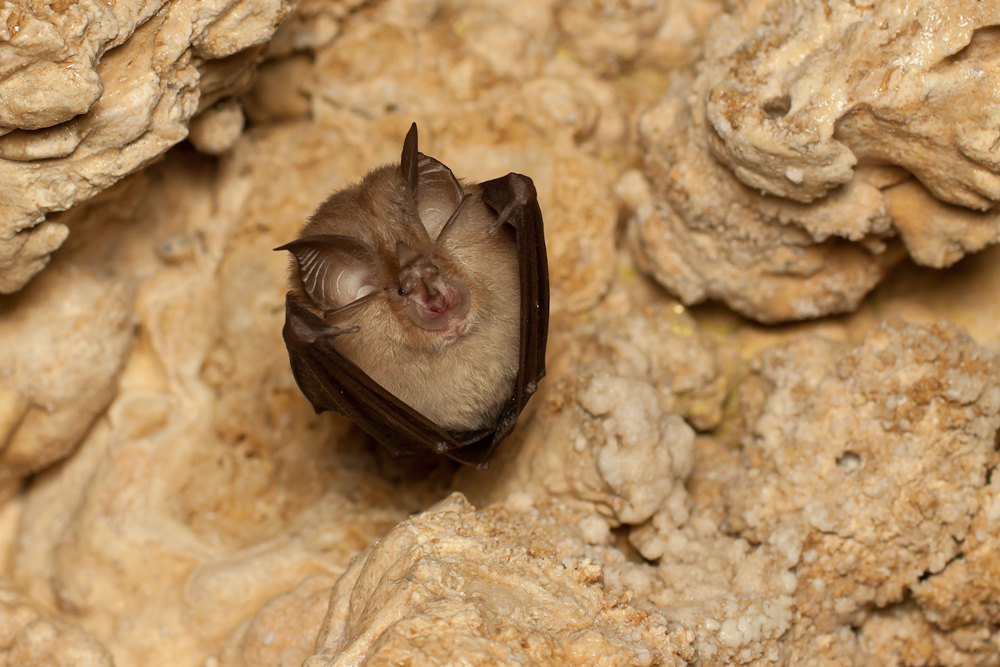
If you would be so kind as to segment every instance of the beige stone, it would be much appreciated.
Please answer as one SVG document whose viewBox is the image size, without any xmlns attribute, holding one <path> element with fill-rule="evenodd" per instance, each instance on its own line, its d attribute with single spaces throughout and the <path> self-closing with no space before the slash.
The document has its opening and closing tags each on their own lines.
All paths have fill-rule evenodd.
<svg viewBox="0 0 1000 667">
<path fill-rule="evenodd" d="M 571 665 L 612 664 L 681 665 L 693 657 L 689 630 L 671 630 L 658 613 L 638 610 L 627 604 L 627 595 L 612 597 L 602 587 L 604 568 L 624 560 L 617 551 L 587 545 L 573 523 L 581 518 L 547 501 L 537 505 L 522 495 L 505 504 L 477 512 L 458 494 L 393 529 L 376 547 L 359 555 L 335 587 L 330 608 L 319 637 L 316 654 L 304 663 L 309 667 L 382 664 L 403 661 L 415 665 L 467 664 L 472 665 Z"/>
<path fill-rule="evenodd" d="M 976 1 L 856 4 L 776 1 L 738 4 L 713 23 L 701 60 L 674 80 L 665 98 L 642 119 L 641 132 L 652 193 L 650 204 L 633 210 L 630 237 L 639 263 L 688 305 L 715 297 L 747 316 L 766 322 L 802 319 L 852 310 L 899 257 L 899 249 L 885 239 L 898 233 L 914 260 L 940 267 L 997 240 L 996 212 L 942 213 L 947 205 L 993 212 L 1000 198 L 1000 166 L 993 127 L 999 101 L 994 91 L 996 14 Z M 911 174 L 920 183 L 895 186 Z"/>
<path fill-rule="evenodd" d="M 8 497 L 21 479 L 69 455 L 115 396 L 118 376 L 122 369 L 132 341 L 133 323 L 129 290 L 111 275 L 62 261 L 43 280 L 15 298 L 6 297 L 0 327 L 0 411 L 0 489 Z"/>
<path fill-rule="evenodd" d="M 642 265 L 693 299 L 725 297 L 745 312 L 774 320 L 852 308 L 902 253 L 941 267 L 993 241 L 994 214 L 946 204 L 899 166 L 856 164 L 849 181 L 810 203 L 759 194 L 715 157 L 726 157 L 702 104 L 718 82 L 668 68 L 701 59 L 694 74 L 714 68 L 754 30 L 785 31 L 788 18 L 759 12 L 784 5 L 739 3 L 702 39 L 723 3 L 447 2 L 304 2 L 266 46 L 243 29 L 257 21 L 261 41 L 275 29 L 256 4 L 237 4 L 202 34 L 181 5 L 166 3 L 95 62 L 98 74 L 157 35 L 198 63 L 177 94 L 202 112 L 171 126 L 212 159 L 185 146 L 34 228 L 63 244 L 48 271 L 0 304 L 0 421 L 13 445 L 0 520 L 0 565 L 12 588 L 0 602 L 0 653 L 11 664 L 169 665 L 173 667 L 411 663 L 554 664 L 852 665 L 989 664 L 999 652 L 995 454 L 998 248 L 989 248 L 944 272 L 905 267 L 849 317 L 790 327 L 757 327 L 717 305 L 687 309 L 635 270 L 627 250 L 614 247 L 619 216 L 631 217 L 627 235 Z M 287 257 L 270 250 L 292 238 L 319 201 L 377 164 L 398 160 L 401 136 L 415 119 L 423 148 L 474 181 L 518 170 L 536 180 L 545 218 L 554 295 L 547 377 L 488 472 L 455 468 L 445 460 L 391 459 L 340 416 L 315 414 L 292 380 L 281 338 Z M 69 163 L 103 135 L 74 136 L 96 107 L 124 131 L 145 122 L 119 88 L 87 112 L 47 129 L 12 130 L 0 138 L 10 164 L 37 171 Z M 936 77 L 950 96 L 964 80 L 950 70 L 989 60 L 987 30 L 949 67 L 893 74 L 913 88 Z M 885 12 L 892 2 L 864 11 L 834 4 L 828 32 L 801 48 L 827 54 L 849 12 Z M 954 142 L 928 152 L 960 178 Z M 225 100 L 245 85 L 258 58 L 268 58 L 239 107 Z M 167 96 L 183 67 L 168 58 L 161 77 Z M 937 316 L 968 326 L 983 348 Z M 923 324 L 879 324 L 894 312 Z M 851 136 L 881 146 L 862 123 Z M 822 24 L 801 6 L 799 28 Z M 17 655 L 1 646 L 7 637 L 21 637 Z M 103 159 L 120 149 L 109 133 Z M 802 183 L 826 183 L 814 169 Z"/>
<path fill-rule="evenodd" d="M 92 635 L 81 628 L 64 622 L 41 608 L 38 604 L 16 591 L 6 580 L 0 583 L 0 665 L 7 667 L 113 667 L 112 656 Z"/>
<path fill-rule="evenodd" d="M 919 264 L 939 268 L 950 266 L 970 253 L 979 251 L 983 248 L 1000 240 L 1000 208 L 983 212 L 945 203 L 931 195 L 929 191 L 918 182 L 910 180 L 886 190 L 884 194 L 888 211 L 911 257 Z"/>
<path fill-rule="evenodd" d="M 714 132 L 710 137 L 712 149 L 749 187 L 800 201 L 811 201 L 852 178 L 853 165 L 868 162 L 898 165 L 916 176 L 940 200 L 982 210 L 1000 200 L 1000 164 L 989 128 L 1000 104 L 995 94 L 997 13 L 975 0 L 906 3 L 892 1 L 857 7 L 848 2 L 795 4 L 782 1 L 746 6 L 716 23 L 714 44 L 707 49 L 716 74 L 706 98 L 706 116 Z"/>
<path fill-rule="evenodd" d="M 858 348 L 817 338 L 801 338 L 765 351 L 743 391 L 741 411 L 746 424 L 741 461 L 722 489 L 729 527 L 754 542 L 768 541 L 783 533 L 785 542 L 798 545 L 796 611 L 802 625 L 788 642 L 791 653 L 807 660 L 817 633 L 837 633 L 870 617 L 883 634 L 891 618 L 908 608 L 907 597 L 938 635 L 951 634 L 952 650 L 971 658 L 988 655 L 996 609 L 986 601 L 995 594 L 995 552 L 988 546 L 996 487 L 987 482 L 987 472 L 998 464 L 994 443 L 1000 416 L 1000 395 L 994 354 L 974 343 L 963 330 L 942 321 L 926 327 L 896 321 L 873 328 Z M 984 641 L 963 648 L 955 630 L 959 627 Z M 888 640 L 882 638 L 871 641 L 875 647 Z"/>
<path fill-rule="evenodd" d="M 241 106 L 233 100 L 221 102 L 201 113 L 191 122 L 188 138 L 198 151 L 211 155 L 219 155 L 231 149 L 242 134 L 244 128 L 245 120 Z"/>
<path fill-rule="evenodd" d="M 618 0 L 611 2 L 596 2 L 592 0 L 573 0 L 555 5 L 555 21 L 565 47 L 588 68 L 606 75 L 621 75 L 623 70 L 651 68 L 665 70 L 687 64 L 698 56 L 702 36 L 712 18 L 723 12 L 723 3 L 710 0 L 687 2 L 680 0 L 657 2 L 649 0 Z"/>
<path fill-rule="evenodd" d="M 684 517 L 674 505 L 657 514 L 650 523 L 631 532 L 629 539 L 643 555 L 660 563 L 654 568 L 629 564 L 620 570 L 621 586 L 631 588 L 641 581 L 637 590 L 644 591 L 647 601 L 671 622 L 694 631 L 699 659 L 705 665 L 733 665 L 778 664 L 796 614 L 795 595 L 801 583 L 793 570 L 799 555 L 796 543 L 785 534 L 777 533 L 761 545 L 724 534 L 715 523 L 703 516 Z"/>
<path fill-rule="evenodd" d="M 300 665 L 313 654 L 315 641 L 330 605 L 330 594 L 337 579 L 329 575 L 321 574 L 306 579 L 291 591 L 279 595 L 267 602 L 227 640 L 219 659 L 219 667 L 270 667 L 276 665 Z"/>
<path fill-rule="evenodd" d="M 715 298 L 742 314 L 764 322 L 794 320 L 853 310 L 903 253 L 892 240 L 885 240 L 891 233 L 883 199 L 877 188 L 863 181 L 811 206 L 766 196 L 749 188 L 709 153 L 707 128 L 702 105 L 688 101 L 700 99 L 687 80 L 678 79 L 669 97 L 643 117 L 640 130 L 646 154 L 645 167 L 650 199 L 634 201 L 627 235 L 638 264 L 688 305 Z"/>
<path fill-rule="evenodd" d="M 274 35 L 267 45 L 267 53 L 270 58 L 283 59 L 297 53 L 318 50 L 328 45 L 340 34 L 343 21 L 352 13 L 364 8 L 368 0 L 302 0 L 289 18 L 276 30 Z"/>
<path fill-rule="evenodd" d="M 684 503 L 684 482 L 693 464 L 695 434 L 685 419 L 701 428 L 711 428 L 720 421 L 726 383 L 714 346 L 699 334 L 691 318 L 667 304 L 623 314 L 611 304 L 582 318 L 559 320 L 551 342 L 547 377 L 531 407 L 536 413 L 500 452 L 489 471 L 461 470 L 455 485 L 481 504 L 499 501 L 514 491 L 544 494 L 600 511 L 614 524 L 641 524 L 665 503 Z"/>
<path fill-rule="evenodd" d="M 0 220 L 0 294 L 18 291 L 48 262 L 49 255 L 66 239 L 67 229 L 59 223 L 46 221 L 46 214 L 65 209 L 92 196 L 146 165 L 188 135 L 187 123 L 200 110 L 247 87 L 260 50 L 292 7 L 288 0 L 220 0 L 192 5 L 181 1 L 137 3 L 124 0 L 110 3 L 87 1 L 65 5 L 36 3 L 0 9 L 0 162 L 0 181 L 4 188 Z"/>
</svg>

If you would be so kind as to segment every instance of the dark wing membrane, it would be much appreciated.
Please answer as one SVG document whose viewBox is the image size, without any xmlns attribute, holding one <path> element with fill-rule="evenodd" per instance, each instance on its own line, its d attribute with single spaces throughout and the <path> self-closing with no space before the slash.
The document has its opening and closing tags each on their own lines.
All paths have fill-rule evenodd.
<svg viewBox="0 0 1000 667">
<path fill-rule="evenodd" d="M 426 449 L 439 453 L 462 447 L 461 442 L 394 396 L 373 380 L 361 369 L 337 351 L 334 341 L 339 331 L 298 303 L 295 294 L 286 295 L 286 319 L 283 334 L 293 374 L 299 387 L 318 413 L 328 410 L 334 410 L 348 417 L 394 454 L 409 453 Z"/>
<path fill-rule="evenodd" d="M 486 469 L 498 446 L 512 431 L 521 412 L 537 388 L 538 383 L 545 375 L 545 354 L 547 342 L 549 314 L 549 288 L 548 269 L 542 218 L 537 199 L 537 193 L 530 178 L 519 174 L 511 173 L 504 177 L 479 184 L 484 202 L 497 213 L 500 219 L 514 228 L 519 262 L 521 325 L 520 330 L 520 363 L 513 395 L 504 409 L 492 434 L 477 432 L 453 433 L 454 438 L 462 444 L 462 449 L 448 452 L 449 456 L 464 463 Z"/>
<path fill-rule="evenodd" d="M 465 443 L 461 447 L 445 452 L 448 457 L 463 464 L 486 470 L 490 468 L 490 462 L 496 450 L 493 440 L 495 429 L 488 429 L 484 431 L 470 432 L 464 435 L 469 439 L 460 441 Z"/>
</svg>

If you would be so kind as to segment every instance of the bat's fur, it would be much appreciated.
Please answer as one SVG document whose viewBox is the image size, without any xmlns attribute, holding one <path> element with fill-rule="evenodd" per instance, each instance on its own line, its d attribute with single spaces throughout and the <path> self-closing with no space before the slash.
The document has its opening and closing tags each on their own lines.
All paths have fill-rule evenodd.
<svg viewBox="0 0 1000 667">
<path fill-rule="evenodd" d="M 519 363 L 519 284 L 517 251 L 511 228 L 505 226 L 491 234 L 487 232 L 497 217 L 481 200 L 477 186 L 461 184 L 470 197 L 454 227 L 435 244 L 422 230 L 421 221 L 398 164 L 375 168 L 360 182 L 335 193 L 320 206 L 302 231 L 302 236 L 325 234 L 349 236 L 362 240 L 375 250 L 390 285 L 360 306 L 326 319 L 332 326 L 346 329 L 357 326 L 359 331 L 336 336 L 336 348 L 384 388 L 445 429 L 460 431 L 492 427 L 511 396 Z M 444 275 L 464 282 L 470 294 L 470 306 L 462 323 L 437 332 L 416 326 L 408 314 L 406 299 L 399 295 L 397 245 L 398 240 L 430 259 Z M 294 256 L 290 278 L 294 292 L 305 297 Z"/>
</svg>

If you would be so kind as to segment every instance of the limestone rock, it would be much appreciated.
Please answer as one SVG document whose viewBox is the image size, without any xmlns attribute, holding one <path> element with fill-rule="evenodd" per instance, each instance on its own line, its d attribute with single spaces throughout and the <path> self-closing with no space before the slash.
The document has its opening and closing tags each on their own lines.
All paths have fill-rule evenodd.
<svg viewBox="0 0 1000 667">
<path fill-rule="evenodd" d="M 748 5 L 718 21 L 710 52 L 714 74 L 705 101 L 711 149 L 747 186 L 778 196 L 808 203 L 852 179 L 855 164 L 893 164 L 916 176 L 937 198 L 949 203 L 985 210 L 1000 200 L 1000 161 L 992 128 L 1000 106 L 996 92 L 998 53 L 996 30 L 1000 20 L 992 9 L 975 0 L 879 2 L 865 8 L 846 2 L 795 2 L 781 0 L 763 5 Z"/>
<path fill-rule="evenodd" d="M 672 630 L 658 613 L 636 609 L 627 603 L 627 596 L 611 597 L 602 586 L 605 566 L 624 561 L 619 551 L 587 545 L 574 525 L 579 518 L 547 501 L 536 505 L 526 496 L 477 512 L 458 494 L 393 529 L 378 545 L 358 556 L 335 587 L 329 612 L 317 643 L 317 653 L 304 664 L 310 667 L 385 664 L 402 660 L 414 665 L 468 664 L 473 665 L 590 665 L 595 663 L 681 665 L 692 658 L 690 631 L 683 629 Z"/>
<path fill-rule="evenodd" d="M 936 198 L 921 184 L 912 179 L 884 190 L 887 208 L 910 256 L 918 264 L 939 268 L 950 266 L 970 253 L 976 252 L 1000 239 L 1000 208 L 995 207 L 986 211 L 978 211 L 946 203 Z"/>
<path fill-rule="evenodd" d="M 849 625 L 864 627 L 867 619 L 883 634 L 895 617 L 933 628 L 938 642 L 970 660 L 985 657 L 991 650 L 998 609 L 988 601 L 996 592 L 996 556 L 990 545 L 997 489 L 986 477 L 999 460 L 994 443 L 1000 419 L 1000 393 L 995 355 L 974 343 L 962 330 L 943 321 L 926 327 L 896 321 L 877 326 L 856 349 L 818 338 L 801 338 L 763 352 L 757 369 L 742 391 L 745 426 L 743 464 L 723 488 L 730 527 L 753 542 L 767 542 L 782 533 L 784 541 L 798 544 L 796 612 L 808 629 L 798 628 L 786 648 L 801 661 L 816 658 L 815 634 L 842 632 Z M 885 645 L 885 637 L 873 640 L 873 645 Z"/>
<path fill-rule="evenodd" d="M 189 129 L 189 140 L 200 152 L 211 155 L 220 155 L 233 147 L 243 132 L 245 122 L 242 107 L 232 99 L 218 104 L 204 111 L 193 120 Z"/>
<path fill-rule="evenodd" d="M 712 344 L 700 336 L 690 319 L 663 305 L 625 314 L 608 309 L 579 321 L 562 321 L 565 333 L 555 335 L 550 347 L 548 376 L 531 407 L 538 412 L 499 453 L 489 472 L 461 470 L 455 484 L 480 503 L 496 502 L 515 490 L 549 494 L 567 502 L 597 509 L 615 524 L 641 524 L 666 503 L 685 503 L 684 483 L 693 463 L 695 434 L 685 419 L 702 428 L 711 428 L 720 420 L 726 382 Z"/>
<path fill-rule="evenodd" d="M 617 573 L 622 587 L 636 590 L 669 621 L 694 632 L 700 663 L 707 666 L 778 664 L 796 613 L 795 595 L 801 583 L 794 570 L 799 557 L 798 545 L 785 534 L 777 533 L 762 544 L 750 544 L 747 540 L 726 535 L 707 517 L 696 515 L 688 517 L 683 504 L 675 502 L 659 511 L 650 522 L 631 531 L 629 539 L 645 557 L 658 562 L 655 567 L 628 564 Z"/>
<path fill-rule="evenodd" d="M 1000 166 L 993 128 L 1000 103 L 995 91 L 997 16 L 975 0 L 876 3 L 872 5 L 775 0 L 765 3 L 738 3 L 714 23 L 701 61 L 678 77 L 661 103 L 644 116 L 640 128 L 652 197 L 633 210 L 629 233 L 634 252 L 644 268 L 688 304 L 715 297 L 745 315 L 766 322 L 802 319 L 852 310 L 900 256 L 900 250 L 889 237 L 899 234 L 914 260 L 941 267 L 1000 238 L 995 210 L 1000 199 Z M 975 209 L 966 213 L 941 212 L 950 205 Z M 898 185 L 913 175 L 919 183 Z"/>
<path fill-rule="evenodd" d="M 219 660 L 220 667 L 271 667 L 275 665 L 300 665 L 313 654 L 315 641 L 330 605 L 330 595 L 337 578 L 330 575 L 320 574 L 306 579 L 291 591 L 276 596 L 260 607 L 251 619 L 243 623 L 226 643 Z"/>
<path fill-rule="evenodd" d="M 67 208 L 90 197 L 152 161 L 187 136 L 187 124 L 197 112 L 246 87 L 262 46 L 293 7 L 291 0 L 214 0 L 194 5 L 174 0 L 141 3 L 124 0 L 109 3 L 86 0 L 59 8 L 57 4 L 6 5 L 0 11 L 0 181 L 4 187 L 4 205 L 0 210 L 0 294 L 19 291 L 48 261 L 49 255 L 66 239 L 67 229 L 58 223 L 44 221 L 47 213 Z"/>
<path fill-rule="evenodd" d="M 77 626 L 69 625 L 45 611 L 35 602 L 17 592 L 5 581 L 0 586 L 0 665 L 15 667 L 114 667 L 110 653 L 91 634 Z"/>
<path fill-rule="evenodd" d="M 128 288 L 116 281 L 114 276 L 85 267 L 61 262 L 42 280 L 16 297 L 1 297 L 0 340 L 0 438 L 0 495 L 9 496 L 22 478 L 70 455 L 117 393 L 117 380 L 131 346 L 133 317 Z"/>
<path fill-rule="evenodd" d="M 643 117 L 640 131 L 646 152 L 645 170 L 649 183 L 649 198 L 635 201 L 627 235 L 638 264 L 688 305 L 712 298 L 721 299 L 737 312 L 764 322 L 778 322 L 852 310 L 903 254 L 890 238 L 890 223 L 879 188 L 862 180 L 811 206 L 762 195 L 744 185 L 731 171 L 713 157 L 708 148 L 708 132 L 702 106 L 687 100 L 699 99 L 686 80 L 678 78 L 669 97 Z M 835 228 L 846 220 L 848 228 Z"/>
</svg>

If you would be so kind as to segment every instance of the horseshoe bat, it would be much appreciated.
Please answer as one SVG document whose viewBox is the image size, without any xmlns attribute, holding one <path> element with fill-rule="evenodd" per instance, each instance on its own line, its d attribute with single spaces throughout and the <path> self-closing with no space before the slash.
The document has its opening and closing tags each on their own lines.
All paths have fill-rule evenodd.
<svg viewBox="0 0 1000 667">
<path fill-rule="evenodd" d="M 292 253 L 283 335 L 295 381 L 318 413 L 329 410 L 345 414 L 394 455 L 428 450 L 485 470 L 544 376 L 549 310 L 548 268 L 541 213 L 532 179 L 516 173 L 478 184 L 462 183 L 442 162 L 418 152 L 416 123 L 405 137 L 400 164 L 377 167 L 359 182 L 331 195 L 312 216 L 297 239 L 276 249 Z"/>
</svg>

